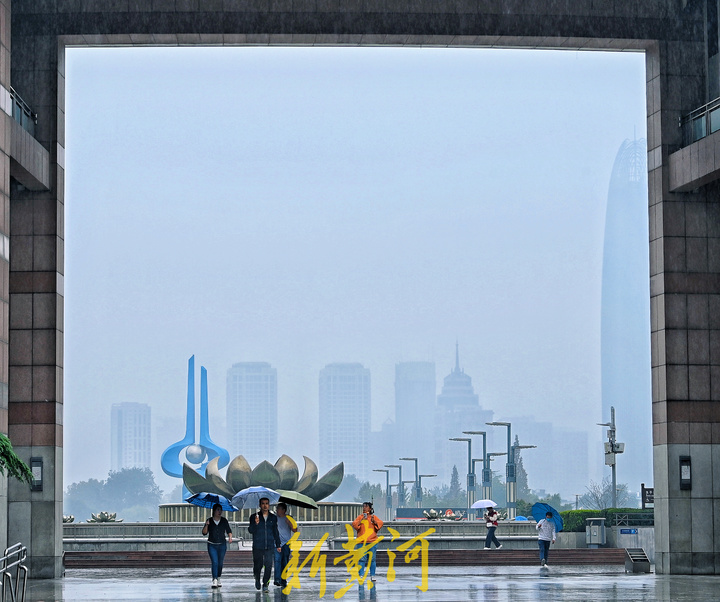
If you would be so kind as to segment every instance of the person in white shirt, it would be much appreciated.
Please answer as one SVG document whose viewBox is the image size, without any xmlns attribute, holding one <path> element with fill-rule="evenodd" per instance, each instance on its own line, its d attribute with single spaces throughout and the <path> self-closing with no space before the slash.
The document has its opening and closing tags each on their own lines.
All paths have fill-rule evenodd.
<svg viewBox="0 0 720 602">
<path fill-rule="evenodd" d="M 556 537 L 556 530 L 555 523 L 552 519 L 553 513 L 548 511 L 545 519 L 542 519 L 537 523 L 536 528 L 539 532 L 538 539 L 540 558 L 540 564 L 546 567 L 550 543 L 555 543 Z"/>
</svg>

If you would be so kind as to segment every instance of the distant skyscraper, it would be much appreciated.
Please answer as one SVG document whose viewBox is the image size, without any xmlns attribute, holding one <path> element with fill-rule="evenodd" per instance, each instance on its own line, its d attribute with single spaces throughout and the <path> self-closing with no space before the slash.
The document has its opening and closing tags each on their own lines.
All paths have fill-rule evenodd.
<svg viewBox="0 0 720 602">
<path fill-rule="evenodd" d="M 150 468 L 151 458 L 151 408 L 146 404 L 130 402 L 125 402 L 118 404 L 113 404 L 111 410 L 111 471 L 117 471 L 127 468 Z"/>
<path fill-rule="evenodd" d="M 472 378 L 460 368 L 459 348 L 456 343 L 456 364 L 452 372 L 444 378 L 442 390 L 437 397 L 437 405 L 433 430 L 435 434 L 435 472 L 448 484 L 453 465 L 457 466 L 460 475 L 467 474 L 467 447 L 457 442 L 449 441 L 450 437 L 467 437 L 462 432 L 467 430 L 488 431 L 488 444 L 492 443 L 492 431 L 484 424 L 493 420 L 494 411 L 482 409 L 472 384 Z M 472 455 L 478 458 L 482 457 L 481 449 Z M 482 440 L 476 436 L 473 440 L 479 446 Z M 461 480 L 465 487 L 465 479 Z"/>
<path fill-rule="evenodd" d="M 278 414 L 277 391 L 277 370 L 265 362 L 245 362 L 234 364 L 227 372 L 226 403 L 227 431 L 231 458 L 241 453 L 253 467 L 264 459 L 273 464 L 277 459 L 277 430 Z"/>
<path fill-rule="evenodd" d="M 353 474 L 361 480 L 368 479 L 369 446 L 371 415 L 370 371 L 358 363 L 337 363 L 328 365 L 320 371 L 319 382 L 319 452 L 321 473 L 340 462 L 344 462 L 345 474 Z"/>
<path fill-rule="evenodd" d="M 418 457 L 420 470 L 430 470 L 432 459 L 432 451 L 428 449 L 427 439 L 424 434 L 433 419 L 436 405 L 436 379 L 435 364 L 431 362 L 404 362 L 396 364 L 395 370 L 395 401 L 396 451 L 393 455 L 400 456 Z"/>
<path fill-rule="evenodd" d="M 616 412 L 617 440 L 626 444 L 625 453 L 617 457 L 618 483 L 628 483 L 630 489 L 637 490 L 642 482 L 649 486 L 653 479 L 652 468 L 651 412 L 652 404 L 651 379 L 648 235 L 646 141 L 642 139 L 633 141 L 627 140 L 620 147 L 614 164 L 609 188 L 606 217 L 602 277 L 601 346 L 602 422 L 610 421 L 610 407 L 614 405 Z M 602 448 L 598 447 L 598 455 L 602 457 Z M 646 232 L 645 236 L 639 236 L 638 232 Z"/>
</svg>

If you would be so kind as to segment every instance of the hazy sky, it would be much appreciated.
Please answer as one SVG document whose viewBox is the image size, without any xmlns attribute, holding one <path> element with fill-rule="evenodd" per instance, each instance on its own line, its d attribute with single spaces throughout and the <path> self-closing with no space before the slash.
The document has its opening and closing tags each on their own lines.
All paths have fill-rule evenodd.
<svg viewBox="0 0 720 602">
<path fill-rule="evenodd" d="M 638 53 L 412 48 L 246 48 L 69 49 L 67 56 L 66 302 L 65 339 L 65 482 L 105 477 L 110 466 L 109 433 L 110 405 L 128 400 L 150 404 L 154 421 L 177 414 L 178 432 L 164 432 L 153 444 L 154 458 L 184 434 L 187 358 L 208 368 L 212 438 L 224 446 L 225 371 L 239 361 L 268 361 L 278 370 L 280 454 L 318 459 L 318 373 L 328 362 L 360 362 L 372 371 L 372 428 L 393 417 L 395 363 L 427 359 L 436 362 L 438 386 L 453 367 L 457 339 L 463 368 L 471 375 L 482 406 L 494 410 L 497 419 L 531 413 L 602 439 L 600 401 L 600 286 L 605 206 L 613 160 L 624 138 L 645 137 L 644 55 Z"/>
</svg>

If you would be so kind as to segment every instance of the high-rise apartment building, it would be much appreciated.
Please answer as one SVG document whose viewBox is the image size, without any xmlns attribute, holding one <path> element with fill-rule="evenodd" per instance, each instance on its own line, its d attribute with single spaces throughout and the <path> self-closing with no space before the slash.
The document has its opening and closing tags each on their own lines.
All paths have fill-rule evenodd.
<svg viewBox="0 0 720 602">
<path fill-rule="evenodd" d="M 124 402 L 119 404 L 113 404 L 111 410 L 111 471 L 117 471 L 127 468 L 150 468 L 151 458 L 151 408 L 146 404 L 130 402 Z"/>
<path fill-rule="evenodd" d="M 345 474 L 353 474 L 361 480 L 368 479 L 368 458 L 371 418 L 370 371 L 358 363 L 337 363 L 328 365 L 320 371 L 319 384 L 319 452 L 321 472 L 333 467 L 340 462 L 344 462 Z"/>
<path fill-rule="evenodd" d="M 428 427 L 433 419 L 436 405 L 436 379 L 435 364 L 431 362 L 402 362 L 395 365 L 395 398 L 396 456 L 417 457 L 422 470 L 430 470 L 433 452 L 428 449 L 427 438 Z"/>
<path fill-rule="evenodd" d="M 277 459 L 277 431 L 278 413 L 277 390 L 277 370 L 265 362 L 244 362 L 234 364 L 227 372 L 226 406 L 227 432 L 231 457 L 242 454 L 253 467 L 264 460 L 274 463 Z"/>
</svg>

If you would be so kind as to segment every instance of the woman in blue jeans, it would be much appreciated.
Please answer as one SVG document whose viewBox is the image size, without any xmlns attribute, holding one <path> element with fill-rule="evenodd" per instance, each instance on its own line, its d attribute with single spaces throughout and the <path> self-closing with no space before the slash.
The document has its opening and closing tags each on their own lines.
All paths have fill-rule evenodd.
<svg viewBox="0 0 720 602">
<path fill-rule="evenodd" d="M 224 558 L 227 547 L 225 536 L 227 532 L 229 543 L 232 543 L 232 532 L 228 522 L 225 517 L 222 517 L 222 506 L 219 504 L 215 504 L 212 509 L 212 517 L 206 520 L 202 532 L 203 535 L 208 535 L 208 552 L 211 560 L 212 570 L 212 588 L 217 588 L 222 586 L 220 579 L 222 572 Z"/>
</svg>

